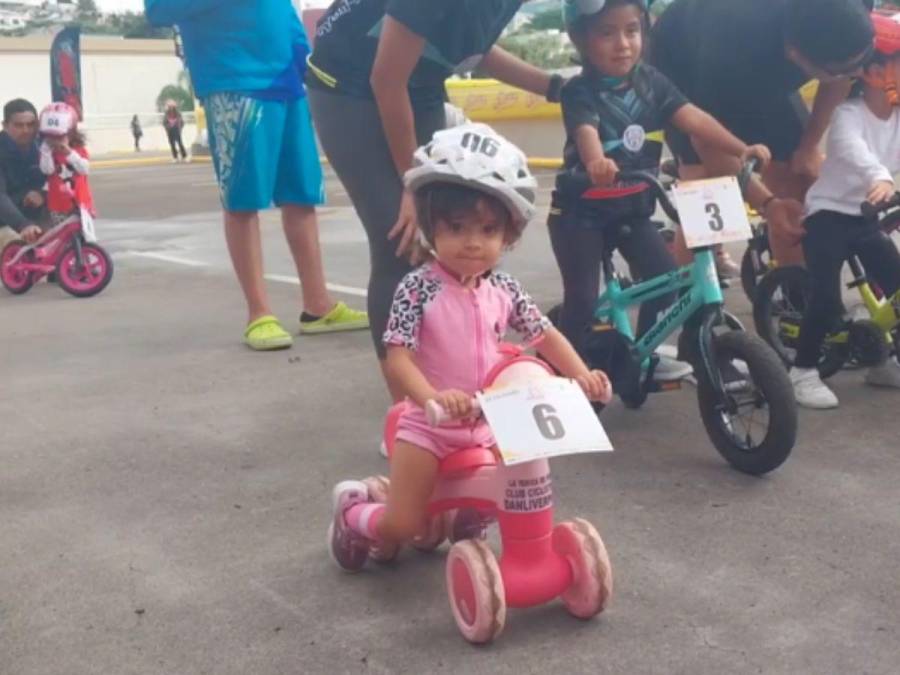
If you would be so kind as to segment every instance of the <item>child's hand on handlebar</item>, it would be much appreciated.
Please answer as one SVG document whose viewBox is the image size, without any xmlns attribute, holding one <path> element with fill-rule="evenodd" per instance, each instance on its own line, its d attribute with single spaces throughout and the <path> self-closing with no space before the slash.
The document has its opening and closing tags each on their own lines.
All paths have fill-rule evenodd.
<svg viewBox="0 0 900 675">
<path fill-rule="evenodd" d="M 472 395 L 459 390 L 452 389 L 439 392 L 435 395 L 433 400 L 444 410 L 448 417 L 455 419 L 459 419 L 474 416 L 475 412 L 472 405 Z"/>
<path fill-rule="evenodd" d="M 889 180 L 879 180 L 874 183 L 868 192 L 866 198 L 870 204 L 877 205 L 887 201 L 894 196 L 896 188 L 893 182 Z"/>
<path fill-rule="evenodd" d="M 614 160 L 605 157 L 589 162 L 586 169 L 593 183 L 600 187 L 608 187 L 614 184 L 616 177 L 619 172 L 619 168 Z"/>
<path fill-rule="evenodd" d="M 576 377 L 575 380 L 585 393 L 589 400 L 607 404 L 611 401 L 613 392 L 611 383 L 605 372 L 598 370 L 591 370 L 587 374 Z"/>
<path fill-rule="evenodd" d="M 765 145 L 759 144 L 748 146 L 742 154 L 741 159 L 744 162 L 752 158 L 758 159 L 760 169 L 765 168 L 770 162 L 772 158 L 770 150 Z"/>
</svg>

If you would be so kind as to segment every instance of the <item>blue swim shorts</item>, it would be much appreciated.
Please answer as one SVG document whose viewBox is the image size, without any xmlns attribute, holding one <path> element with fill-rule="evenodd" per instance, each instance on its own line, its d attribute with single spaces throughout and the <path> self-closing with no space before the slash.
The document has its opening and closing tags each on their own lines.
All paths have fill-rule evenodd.
<svg viewBox="0 0 900 675">
<path fill-rule="evenodd" d="M 223 207 L 230 211 L 254 211 L 287 204 L 313 206 L 324 203 L 324 184 L 308 104 L 305 97 L 292 101 L 264 100 L 238 93 L 215 93 L 204 99 L 210 148 L 219 185 Z"/>
</svg>

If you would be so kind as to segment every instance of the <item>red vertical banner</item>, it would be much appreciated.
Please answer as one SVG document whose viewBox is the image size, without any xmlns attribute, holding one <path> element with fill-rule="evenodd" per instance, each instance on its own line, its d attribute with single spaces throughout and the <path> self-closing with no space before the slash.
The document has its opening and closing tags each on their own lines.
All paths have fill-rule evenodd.
<svg viewBox="0 0 900 675">
<path fill-rule="evenodd" d="M 80 26 L 68 26 L 57 34 L 52 44 L 50 54 L 51 81 L 52 101 L 57 102 L 66 102 L 78 112 L 79 120 L 83 118 L 80 52 Z"/>
</svg>

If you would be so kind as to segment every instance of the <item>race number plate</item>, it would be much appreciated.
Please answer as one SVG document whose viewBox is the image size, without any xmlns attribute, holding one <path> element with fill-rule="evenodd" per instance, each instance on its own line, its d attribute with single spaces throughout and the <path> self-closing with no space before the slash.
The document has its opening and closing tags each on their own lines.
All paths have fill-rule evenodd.
<svg viewBox="0 0 900 675">
<path fill-rule="evenodd" d="M 550 378 L 527 385 L 505 388 L 477 394 L 482 410 L 495 436 L 504 464 L 515 465 L 539 459 L 575 454 L 613 451 L 612 446 L 594 411 L 580 387 L 573 381 L 561 378 Z"/>
<path fill-rule="evenodd" d="M 55 133 L 63 135 L 67 133 L 70 127 L 72 121 L 72 117 L 70 113 L 61 111 L 50 111 L 41 116 L 40 125 L 40 131 L 43 133 Z"/>
<path fill-rule="evenodd" d="M 738 182 L 733 176 L 706 180 L 681 182 L 674 189 L 675 199 L 687 245 L 691 249 L 736 241 L 746 241 L 753 236 Z"/>
</svg>

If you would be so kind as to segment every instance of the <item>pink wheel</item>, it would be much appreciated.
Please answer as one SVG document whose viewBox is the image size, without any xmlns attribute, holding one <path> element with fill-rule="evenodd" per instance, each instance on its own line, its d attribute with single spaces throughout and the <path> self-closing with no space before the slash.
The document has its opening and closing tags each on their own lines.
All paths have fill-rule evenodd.
<svg viewBox="0 0 900 675">
<path fill-rule="evenodd" d="M 371 502 L 380 503 L 386 503 L 388 494 L 390 487 L 390 482 L 387 477 L 379 475 L 367 478 L 362 481 L 367 487 L 369 498 Z M 369 549 L 369 557 L 376 562 L 381 563 L 390 563 L 396 558 L 400 550 L 399 546 L 392 544 L 390 545 L 383 544 L 379 545 L 372 545 Z"/>
<path fill-rule="evenodd" d="M 33 273 L 20 269 L 18 264 L 9 267 L 8 263 L 16 257 L 25 245 L 23 241 L 12 241 L 5 246 L 0 254 L 0 279 L 9 292 L 16 294 L 22 294 L 29 290 L 35 281 Z M 33 262 L 34 258 L 33 250 L 23 255 L 19 262 Z"/>
<path fill-rule="evenodd" d="M 605 546 L 597 531 L 588 521 L 579 518 L 572 521 L 562 523 L 553 528 L 553 549 L 568 560 L 573 572 L 573 582 L 561 597 L 567 609 L 572 615 L 582 619 L 589 619 L 603 611 L 612 593 L 613 586 L 611 565 Z"/>
<path fill-rule="evenodd" d="M 81 246 L 82 258 L 82 264 L 78 265 L 75 247 L 69 248 L 64 252 L 57 265 L 57 275 L 60 286 L 69 293 L 77 297 L 88 297 L 98 294 L 107 286 L 112 277 L 113 271 L 112 261 L 104 249 L 98 245 L 84 242 Z"/>
<path fill-rule="evenodd" d="M 446 571 L 448 594 L 452 610 L 457 626 L 467 641 L 481 645 L 490 642 L 502 632 L 506 616 L 506 604 L 503 580 L 495 556 L 485 542 L 477 540 L 466 540 L 453 545 L 447 559 Z"/>
<path fill-rule="evenodd" d="M 411 544 L 416 549 L 422 552 L 432 552 L 442 544 L 447 537 L 451 525 L 448 520 L 449 512 L 444 512 L 431 517 L 428 523 L 427 530 L 412 540 Z"/>
</svg>

